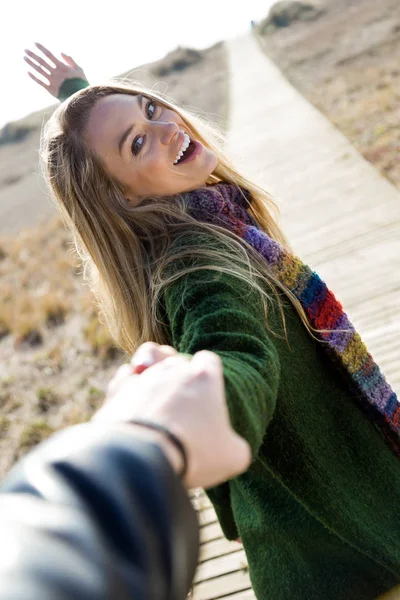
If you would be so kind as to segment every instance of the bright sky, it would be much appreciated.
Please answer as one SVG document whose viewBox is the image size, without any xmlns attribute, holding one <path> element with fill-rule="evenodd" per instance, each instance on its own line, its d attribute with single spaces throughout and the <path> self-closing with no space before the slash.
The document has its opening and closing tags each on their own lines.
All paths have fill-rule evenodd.
<svg viewBox="0 0 400 600">
<path fill-rule="evenodd" d="M 103 0 L 64 0 L 58 3 L 54 0 L 11 0 L 1 3 L 0 20 L 3 24 L 0 45 L 2 88 L 0 100 L 0 128 L 5 122 L 13 120 L 53 103 L 51 96 L 27 76 L 28 66 L 23 59 L 24 47 L 35 51 L 34 42 L 40 42 L 60 58 L 60 51 L 70 55 L 84 68 L 87 76 L 92 83 L 99 82 L 145 63 L 157 60 L 179 45 L 197 48 L 205 48 L 220 40 L 235 37 L 249 30 L 251 20 L 258 20 L 265 17 L 274 0 L 198 0 L 194 2 L 187 0 Z"/>
</svg>

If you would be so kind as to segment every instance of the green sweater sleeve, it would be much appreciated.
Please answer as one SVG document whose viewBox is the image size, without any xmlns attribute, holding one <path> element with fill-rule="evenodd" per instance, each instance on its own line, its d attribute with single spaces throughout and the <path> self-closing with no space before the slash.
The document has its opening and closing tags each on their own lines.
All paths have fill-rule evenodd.
<svg viewBox="0 0 400 600">
<path fill-rule="evenodd" d="M 169 286 L 165 293 L 165 307 L 170 326 L 172 344 L 179 352 L 193 354 L 203 349 L 213 351 L 222 359 L 226 394 L 231 421 L 235 430 L 249 442 L 254 458 L 257 454 L 275 408 L 279 379 L 280 368 L 278 354 L 265 323 L 264 313 L 259 293 L 244 282 L 231 275 L 216 273 L 210 270 L 202 270 L 184 276 Z"/>
<path fill-rule="evenodd" d="M 80 78 L 70 78 L 65 80 L 64 80 L 59 89 L 58 95 L 58 99 L 62 102 L 63 101 L 76 92 L 89 86 L 90 85 L 88 81 L 84 79 Z"/>
<path fill-rule="evenodd" d="M 261 299 L 258 292 L 234 276 L 209 270 L 201 270 L 184 276 L 168 286 L 164 293 L 165 309 L 170 328 L 171 343 L 179 352 L 193 355 L 204 348 L 219 355 L 222 361 L 226 396 L 232 427 L 250 443 L 253 458 L 257 455 L 275 408 L 279 381 L 280 368 L 277 350 L 267 329 Z M 229 539 L 236 539 L 238 535 L 231 508 L 229 484 L 225 483 L 207 492 L 213 503 L 225 536 Z"/>
</svg>

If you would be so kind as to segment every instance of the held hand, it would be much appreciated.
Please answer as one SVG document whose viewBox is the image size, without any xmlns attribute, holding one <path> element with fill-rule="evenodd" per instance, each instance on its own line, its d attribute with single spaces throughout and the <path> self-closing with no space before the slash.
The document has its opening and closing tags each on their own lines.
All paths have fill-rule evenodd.
<svg viewBox="0 0 400 600">
<path fill-rule="evenodd" d="M 146 419 L 163 425 L 181 439 L 187 451 L 189 467 L 184 483 L 188 487 L 212 487 L 245 471 L 250 464 L 251 456 L 249 445 L 231 427 L 225 396 L 222 366 L 220 358 L 214 353 L 204 350 L 195 354 L 191 360 L 169 347 L 145 344 L 139 349 L 138 353 L 146 346 L 154 351 L 154 364 L 146 369 L 141 375 L 132 375 L 132 364 L 122 366 L 110 384 L 107 401 L 94 417 L 94 421 L 109 425 L 118 423 L 128 425 L 129 421 L 136 418 Z"/>
<path fill-rule="evenodd" d="M 178 355 L 178 353 L 173 347 L 166 345 L 159 345 L 154 342 L 145 342 L 140 346 L 131 359 L 131 363 L 122 365 L 111 380 L 108 386 L 106 402 L 116 394 L 120 382 L 128 375 L 136 374 L 138 375 L 142 373 L 151 366 L 169 357 Z"/>
<path fill-rule="evenodd" d="M 61 53 L 64 63 L 56 58 L 49 50 L 37 42 L 36 46 L 46 58 L 26 49 L 24 58 L 25 62 L 47 81 L 40 79 L 33 73 L 28 70 L 28 75 L 37 83 L 43 87 L 53 96 L 57 99 L 60 87 L 65 80 L 72 78 L 80 78 L 88 80 L 82 68 L 68 55 Z"/>
</svg>

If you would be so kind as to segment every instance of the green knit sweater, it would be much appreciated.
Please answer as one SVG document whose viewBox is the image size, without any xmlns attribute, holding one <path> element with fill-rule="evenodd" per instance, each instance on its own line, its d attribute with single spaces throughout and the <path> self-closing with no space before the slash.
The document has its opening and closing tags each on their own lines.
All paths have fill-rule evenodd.
<svg viewBox="0 0 400 600">
<path fill-rule="evenodd" d="M 223 365 L 226 396 L 233 427 L 252 445 L 253 463 L 246 473 L 208 492 L 227 539 L 241 538 L 247 555 L 252 585 L 259 600 L 371 600 L 400 582 L 400 466 L 398 460 L 384 442 L 378 429 L 364 414 L 318 343 L 309 335 L 291 304 L 283 298 L 286 317 L 287 341 L 276 305 L 271 305 L 267 328 L 259 295 L 245 283 L 229 275 L 206 271 L 199 271 L 183 277 L 166 288 L 163 299 L 166 340 L 180 352 L 192 355 L 203 348 L 213 351 L 220 355 Z M 59 98 L 64 98 L 89 84 L 82 79 L 70 79 L 61 86 Z"/>
<path fill-rule="evenodd" d="M 63 101 L 76 92 L 89 86 L 89 82 L 87 80 L 80 78 L 71 78 L 63 81 L 60 87 L 58 92 L 58 96 L 57 96 L 60 101 Z"/>
<path fill-rule="evenodd" d="M 208 492 L 227 539 L 241 538 L 247 555 L 252 585 L 259 600 L 370 600 L 400 582 L 400 464 L 384 442 L 378 429 L 363 413 L 320 346 L 308 333 L 291 303 L 284 301 L 288 339 L 284 337 L 282 322 L 276 304 L 270 307 L 267 328 L 259 295 L 248 285 L 232 276 L 208 271 L 200 271 L 185 276 L 168 287 L 165 293 L 165 313 L 170 344 L 182 353 L 193 354 L 202 349 L 214 351 L 222 358 L 227 402 L 233 427 L 250 443 L 254 459 L 249 470 L 235 479 Z"/>
</svg>

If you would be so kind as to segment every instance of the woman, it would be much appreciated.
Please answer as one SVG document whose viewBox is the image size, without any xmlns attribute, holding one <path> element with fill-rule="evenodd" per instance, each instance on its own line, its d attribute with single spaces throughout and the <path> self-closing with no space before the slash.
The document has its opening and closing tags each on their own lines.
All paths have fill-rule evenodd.
<svg viewBox="0 0 400 600">
<path fill-rule="evenodd" d="M 400 499 L 397 422 L 388 430 L 378 409 L 381 402 L 397 419 L 398 401 L 332 295 L 315 275 L 290 253 L 290 248 L 274 218 L 275 206 L 269 195 L 242 177 L 226 159 L 213 130 L 167 100 L 144 88 L 111 85 L 90 87 L 76 93 L 56 110 L 46 129 L 43 145 L 46 173 L 57 202 L 72 231 L 111 330 L 119 345 L 131 353 L 146 339 L 169 345 L 188 355 L 204 348 L 216 352 L 222 360 L 226 395 L 233 428 L 250 443 L 253 461 L 247 473 L 208 491 L 227 539 L 241 538 L 246 551 L 252 584 L 258 599 L 369 600 L 400 583 L 400 520 L 397 509 Z"/>
</svg>

